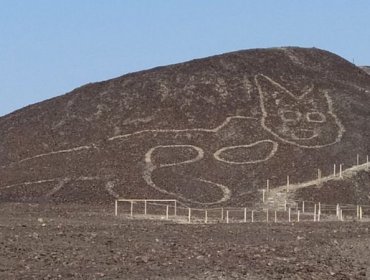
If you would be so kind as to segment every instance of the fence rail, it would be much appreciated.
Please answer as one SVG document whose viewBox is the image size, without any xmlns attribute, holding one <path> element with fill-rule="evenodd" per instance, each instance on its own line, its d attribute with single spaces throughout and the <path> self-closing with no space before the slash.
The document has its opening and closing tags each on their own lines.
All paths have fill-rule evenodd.
<svg viewBox="0 0 370 280">
<path fill-rule="evenodd" d="M 341 204 L 332 205 L 300 201 L 294 208 L 288 207 L 285 209 L 272 209 L 265 207 L 243 207 L 205 208 L 195 208 L 187 207 L 176 200 L 146 199 L 117 199 L 115 202 L 115 208 L 114 210 L 115 216 L 122 215 L 129 218 L 150 219 L 169 220 L 184 223 L 245 223 L 268 222 L 272 223 L 301 222 L 347 221 L 370 221 L 370 205 L 339 205 Z"/>
</svg>

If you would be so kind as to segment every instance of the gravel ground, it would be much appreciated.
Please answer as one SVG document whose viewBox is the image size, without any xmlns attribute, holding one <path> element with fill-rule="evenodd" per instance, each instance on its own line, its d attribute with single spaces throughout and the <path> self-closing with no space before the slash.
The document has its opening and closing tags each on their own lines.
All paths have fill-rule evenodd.
<svg viewBox="0 0 370 280">
<path fill-rule="evenodd" d="M 271 223 L 223 224 L 202 225 L 198 224 L 178 224 L 161 221 L 135 220 L 112 216 L 112 207 L 95 207 L 83 205 L 9 204 L 0 204 L 0 279 L 240 279 L 370 279 L 370 223 L 346 222 L 275 224 Z"/>
</svg>

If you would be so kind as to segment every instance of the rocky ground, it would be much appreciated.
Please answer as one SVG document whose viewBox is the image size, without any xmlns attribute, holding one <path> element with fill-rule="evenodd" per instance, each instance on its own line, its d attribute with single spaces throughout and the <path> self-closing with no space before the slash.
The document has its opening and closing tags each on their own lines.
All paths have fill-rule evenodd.
<svg viewBox="0 0 370 280">
<path fill-rule="evenodd" d="M 263 223 L 202 225 L 198 224 L 176 224 L 171 222 L 135 220 L 113 216 L 113 207 L 98 207 L 79 205 L 17 204 L 2 203 L 0 207 L 0 279 L 174 279 L 370 279 L 370 223 L 348 222 L 305 223 L 285 224 Z"/>
</svg>

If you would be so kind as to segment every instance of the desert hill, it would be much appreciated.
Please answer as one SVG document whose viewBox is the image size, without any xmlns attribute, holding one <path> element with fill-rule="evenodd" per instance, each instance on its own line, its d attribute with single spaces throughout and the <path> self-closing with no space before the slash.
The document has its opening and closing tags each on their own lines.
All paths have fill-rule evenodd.
<svg viewBox="0 0 370 280">
<path fill-rule="evenodd" d="M 106 81 L 84 85 L 66 94 L 22 109 L 0 118 L 0 201 L 36 201 L 110 203 L 114 197 L 143 198 L 174 198 L 191 205 L 241 205 L 259 200 L 261 190 L 269 179 L 271 188 L 284 186 L 288 174 L 292 183 L 307 181 L 315 177 L 319 167 L 324 177 L 332 173 L 333 163 L 342 164 L 346 168 L 356 163 L 356 154 L 360 155 L 361 164 L 370 152 L 370 76 L 365 71 L 334 54 L 323 50 L 287 47 L 281 48 L 245 50 L 129 74 Z M 338 200 L 352 198 L 354 203 L 358 196 L 347 194 L 358 191 L 346 180 L 327 181 L 328 188 L 339 192 L 336 196 Z M 353 177 L 360 184 L 363 195 L 370 194 L 367 171 Z M 315 189 L 308 193 L 302 189 L 296 193 L 306 199 L 314 196 Z M 330 192 L 322 190 L 323 199 L 332 197 Z M 361 203 L 370 202 L 370 198 L 361 198 Z"/>
</svg>

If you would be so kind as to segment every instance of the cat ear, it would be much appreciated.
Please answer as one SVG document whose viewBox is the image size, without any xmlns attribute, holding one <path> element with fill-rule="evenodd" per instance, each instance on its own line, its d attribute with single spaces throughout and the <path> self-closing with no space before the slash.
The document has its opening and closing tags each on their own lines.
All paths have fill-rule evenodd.
<svg viewBox="0 0 370 280">
<path fill-rule="evenodd" d="M 319 111 L 323 112 L 330 111 L 328 112 L 332 111 L 332 101 L 328 93 L 329 92 L 325 90 L 321 90 L 317 92 L 317 94 L 312 99 L 311 103 L 313 108 L 317 109 Z"/>
<path fill-rule="evenodd" d="M 302 89 L 299 93 L 293 93 L 280 84 L 269 77 L 262 74 L 255 75 L 255 82 L 261 95 L 268 100 L 275 99 L 275 105 L 279 105 L 281 98 L 287 98 L 295 101 L 304 99 L 309 98 L 313 91 L 314 87 L 313 85 L 307 86 Z"/>
</svg>

